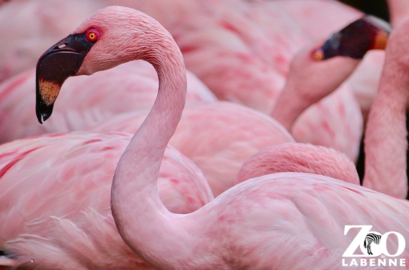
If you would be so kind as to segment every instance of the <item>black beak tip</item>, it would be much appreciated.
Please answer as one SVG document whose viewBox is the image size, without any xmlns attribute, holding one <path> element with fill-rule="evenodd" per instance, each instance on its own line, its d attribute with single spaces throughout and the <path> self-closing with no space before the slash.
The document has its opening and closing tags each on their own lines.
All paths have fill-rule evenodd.
<svg viewBox="0 0 409 270">
<path fill-rule="evenodd" d="M 58 42 L 45 52 L 38 61 L 36 75 L 36 115 L 39 122 L 41 124 L 51 116 L 55 100 L 58 96 L 60 89 L 66 79 L 77 74 L 83 62 L 85 57 L 95 43 L 87 40 L 85 32 L 84 33 L 70 35 Z"/>
<path fill-rule="evenodd" d="M 48 106 L 44 104 L 37 104 L 36 109 L 36 115 L 39 122 L 41 124 L 47 120 L 52 114 L 54 104 L 48 105 Z"/>
</svg>

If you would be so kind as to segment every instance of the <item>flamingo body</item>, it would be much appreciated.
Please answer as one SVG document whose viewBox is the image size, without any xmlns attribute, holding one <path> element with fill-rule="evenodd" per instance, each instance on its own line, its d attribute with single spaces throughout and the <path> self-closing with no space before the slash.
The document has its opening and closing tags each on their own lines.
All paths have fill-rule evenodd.
<svg viewBox="0 0 409 270">
<path fill-rule="evenodd" d="M 296 142 L 307 143 L 323 146 L 335 149 L 347 155 L 350 160 L 355 161 L 358 159 L 360 141 L 363 131 L 363 119 L 360 113 L 360 106 L 352 89 L 344 84 L 332 94 L 307 109 L 295 122 L 291 133 Z M 321 135 L 315 136 L 312 130 Z M 335 124 L 330 121 L 335 121 Z"/>
<path fill-rule="evenodd" d="M 265 147 L 288 142 L 294 142 L 293 138 L 279 123 L 265 115 L 253 110 L 236 104 L 225 102 L 217 102 L 213 103 L 187 105 L 183 113 L 181 123 L 169 143 L 194 162 L 203 172 L 215 196 L 220 194 L 232 186 L 244 161 Z M 94 132 L 105 132 L 110 130 L 133 133 L 137 131 L 146 117 L 148 111 L 134 112 L 120 115 L 90 129 Z"/>
<path fill-rule="evenodd" d="M 359 178 L 353 162 L 348 159 L 345 155 L 329 148 L 305 144 L 295 143 L 287 143 L 283 144 L 267 147 L 260 151 L 245 162 L 240 171 L 237 178 L 236 184 L 250 179 L 269 174 L 284 172 L 297 172 L 315 174 L 326 176 L 355 184 L 360 186 Z"/>
<path fill-rule="evenodd" d="M 102 134 L 82 132 L 69 134 L 59 134 L 15 141 L 0 146 L 0 219 L 2 223 L 0 230 L 0 250 L 5 250 L 11 259 L 0 257 L 0 265 L 18 265 L 25 264 L 33 267 L 37 265 L 50 269 L 129 269 L 130 264 L 145 269 L 146 264 L 129 250 L 118 234 L 112 219 L 109 202 L 113 174 L 120 156 L 129 142 L 130 135 L 118 133 Z M 162 163 L 158 188 L 164 203 L 172 212 L 185 213 L 193 211 L 208 203 L 213 197 L 206 180 L 196 166 L 172 147 L 168 147 Z M 31 258 L 35 258 L 35 262 L 31 264 Z"/>
</svg>

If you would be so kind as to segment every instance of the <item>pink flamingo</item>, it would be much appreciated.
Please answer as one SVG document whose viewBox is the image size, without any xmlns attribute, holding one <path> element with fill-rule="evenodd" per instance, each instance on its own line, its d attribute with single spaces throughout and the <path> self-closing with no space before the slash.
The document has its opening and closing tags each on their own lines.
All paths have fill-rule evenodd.
<svg viewBox="0 0 409 270">
<path fill-rule="evenodd" d="M 290 14 L 295 22 L 299 25 L 308 36 L 314 39 L 321 39 L 329 35 L 337 29 L 341 28 L 342 26 L 355 20 L 364 14 L 350 7 L 336 1 L 322 1 L 314 0 L 304 1 L 300 0 L 288 1 L 265 1 L 253 1 L 258 5 L 263 5 L 266 10 L 273 9 L 279 7 Z M 347 83 L 348 87 L 352 89 L 359 103 L 364 118 L 366 121 L 372 101 L 375 97 L 384 60 L 384 52 L 376 51 L 370 51 L 365 57 L 364 61 L 360 64 Z M 396 25 L 402 18 L 408 14 L 409 9 L 409 5 L 408 1 L 402 0 L 387 0 L 389 8 L 392 25 Z M 295 131 L 293 135 L 298 142 L 297 135 L 299 131 Z M 329 145 L 324 143 L 322 145 Z"/>
<path fill-rule="evenodd" d="M 52 135 L 12 142 L 0 146 L 0 218 L 2 224 L 0 233 L 0 266 L 20 266 L 27 263 L 29 267 L 33 255 L 36 259 L 30 266 L 44 265 L 52 269 L 80 269 L 86 267 L 76 260 L 94 261 L 96 252 L 106 255 L 92 264 L 97 268 L 108 268 L 115 264 L 115 269 L 120 269 L 122 265 L 138 265 L 142 268 L 147 268 L 146 264 L 129 250 L 120 238 L 113 223 L 109 208 L 109 192 L 114 171 L 120 155 L 129 141 L 130 135 L 115 133 L 106 135 L 81 132 L 80 133 Z M 186 213 L 196 210 L 214 198 L 202 172 L 189 160 L 172 147 L 168 147 L 166 151 L 159 175 L 158 190 L 163 201 L 170 211 L 177 213 Z M 69 248 L 65 243 L 79 230 L 85 237 Z M 119 249 L 114 255 L 110 249 L 103 248 L 113 244 Z M 50 251 L 44 251 L 52 248 L 55 257 L 50 260 Z M 107 238 L 98 240 L 102 232 Z M 42 234 L 45 228 L 49 228 L 48 234 Z M 61 236 L 57 238 L 51 237 L 55 233 Z M 76 254 L 85 254 L 80 258 L 76 258 Z M 21 78 L 26 80 L 27 75 Z"/>
<path fill-rule="evenodd" d="M 313 53 L 323 53 L 322 49 L 318 52 L 317 45 L 305 49 L 308 53 L 302 52 L 295 56 L 290 67 L 290 72 L 283 90 L 278 98 L 275 106 L 270 115 L 279 121 L 287 130 L 291 131 L 296 141 L 302 141 L 302 137 L 306 135 L 309 129 L 331 129 L 330 136 L 326 137 L 333 142 L 325 142 L 323 137 L 318 141 L 310 137 L 310 142 L 314 144 L 331 145 L 339 145 L 334 149 L 346 149 L 349 157 L 358 155 L 360 139 L 362 135 L 362 118 L 357 110 L 354 115 L 344 108 L 346 103 L 358 105 L 353 93 L 349 89 L 341 88 L 351 94 L 341 96 L 336 91 L 333 95 L 337 97 L 326 103 L 318 102 L 323 98 L 336 90 L 354 71 L 366 53 L 370 50 L 381 50 L 385 48 L 390 29 L 386 22 L 372 16 L 366 16 L 353 22 L 335 34 L 323 44 L 328 53 L 332 53 L 326 58 L 340 54 L 345 57 L 350 53 L 354 54 L 352 58 L 337 57 L 328 61 L 318 62 L 313 58 L 325 56 Z M 317 107 L 321 110 L 314 112 L 312 107 L 310 111 L 315 113 L 315 120 L 300 122 L 296 120 L 303 111 L 318 101 Z M 342 116 L 340 123 L 336 130 L 321 117 L 322 113 Z M 355 117 L 361 121 L 360 129 L 351 129 L 349 125 L 343 123 Z M 342 133 L 340 129 L 349 131 L 344 135 L 350 138 L 339 138 L 338 133 Z M 338 44 L 338 48 L 334 48 L 331 44 Z M 322 78 L 316 79 L 318 73 Z M 309 66 L 308 70 L 304 70 L 305 66 Z M 298 122 L 298 125 L 293 124 Z"/>
<path fill-rule="evenodd" d="M 342 255 L 354 238 L 343 234 L 344 225 L 353 224 L 375 224 L 377 232 L 384 233 L 394 230 L 408 238 L 409 232 L 405 225 L 409 222 L 409 218 L 401 214 L 409 211 L 409 203 L 380 193 L 332 178 L 302 173 L 279 173 L 249 180 L 230 189 L 194 213 L 176 216 L 165 209 L 159 199 L 156 188 L 157 176 L 164 150 L 176 128 L 182 114 L 186 89 L 185 69 L 181 53 L 168 32 L 152 18 L 134 10 L 121 7 L 110 7 L 100 11 L 77 28 L 73 34 L 82 37 L 97 31 L 100 35 L 80 66 L 71 70 L 78 74 L 91 74 L 97 71 L 96 67 L 108 68 L 126 61 L 141 59 L 151 62 L 157 70 L 160 83 L 158 97 L 146 120 L 133 138 L 119 161 L 113 180 L 111 205 L 115 222 L 122 237 L 131 249 L 153 267 L 160 269 L 176 269 L 251 268 L 255 269 L 278 268 L 333 268 L 341 263 Z M 401 50 L 405 48 L 408 20 L 392 34 L 387 50 L 388 55 L 378 95 L 369 119 L 368 132 L 372 135 L 367 144 L 372 146 L 374 160 L 380 167 L 393 166 L 397 179 L 405 174 L 405 149 L 404 110 L 408 90 L 405 81 L 409 79 L 403 68 L 409 65 L 408 60 L 401 57 Z M 39 117 L 49 117 L 47 106 L 53 102 L 53 91 L 58 90 L 63 80 L 52 73 L 48 75 L 40 70 L 39 75 Z M 50 64 L 58 62 L 58 53 L 65 53 L 54 46 L 40 60 L 40 69 L 48 69 Z M 58 44 L 67 43 L 68 51 L 64 51 L 72 58 L 79 54 L 72 50 L 69 37 Z M 395 238 L 388 241 L 388 246 L 397 249 L 398 242 Z M 136 35 L 124 39 L 123 33 L 135 30 Z M 393 143 L 386 145 L 384 140 L 385 132 Z M 102 54 L 113 45 L 112 54 Z M 386 153 L 394 153 L 393 161 Z M 380 151 L 384 155 L 376 155 L 376 150 Z M 403 256 L 409 255 L 408 251 L 404 251 Z"/>
<path fill-rule="evenodd" d="M 288 10 L 310 36 L 316 38 L 321 38 L 323 34 L 328 35 L 336 24 L 343 24 L 351 22 L 355 16 L 363 16 L 358 12 L 351 8 L 340 8 L 336 6 L 342 3 L 327 1 L 291 1 L 289 4 L 284 1 L 277 1 L 276 5 L 282 5 L 282 8 Z M 359 103 L 364 120 L 367 119 L 371 106 L 377 90 L 384 61 L 384 52 L 375 50 L 369 52 L 353 74 L 348 80 L 347 83 L 352 89 Z M 392 26 L 396 26 L 405 16 L 409 14 L 409 2 L 404 0 L 387 0 Z M 334 16 L 334 14 L 340 14 L 340 16 Z M 325 9 L 326 12 L 320 12 Z"/>
<path fill-rule="evenodd" d="M 61 102 L 54 113 L 55 117 L 46 125 L 38 125 L 33 121 L 32 106 L 35 101 L 35 97 L 28 94 L 35 91 L 35 74 L 34 70 L 13 77 L 0 84 L 0 142 L 7 142 L 17 139 L 51 133 L 56 133 L 83 130 L 91 126 L 101 123 L 115 115 L 122 113 L 151 107 L 157 95 L 157 76 L 152 66 L 142 61 L 134 61 L 107 71 L 101 72 L 92 77 L 79 77 L 70 79 L 66 83 L 66 91 L 60 94 Z M 204 84 L 188 71 L 187 75 L 188 83 L 187 102 L 212 102 L 217 100 Z M 76 102 L 79 98 L 83 102 Z"/>
<path fill-rule="evenodd" d="M 314 38 L 320 38 L 329 34 L 344 24 L 352 22 L 357 17 L 361 17 L 362 13 L 341 3 L 333 1 L 299 1 L 278 1 L 272 5 L 279 5 L 290 13 L 308 35 Z M 347 84 L 353 91 L 360 105 L 360 106 L 365 121 L 369 113 L 370 107 L 378 89 L 379 80 L 384 60 L 384 52 L 374 50 L 369 52 L 353 74 L 348 80 Z M 389 8 L 391 20 L 391 24 L 394 26 L 407 15 L 409 14 L 409 2 L 404 0 L 387 0 Z M 266 3 L 267 6 L 272 4 Z"/>
<path fill-rule="evenodd" d="M 283 90 L 277 100 L 277 101 L 270 115 L 286 128 L 293 136 L 297 142 L 303 142 L 308 135 L 307 141 L 316 145 L 324 145 L 336 149 L 341 149 L 351 160 L 355 161 L 359 151 L 359 145 L 363 129 L 363 122 L 360 116 L 359 106 L 352 92 L 342 84 L 354 70 L 359 63 L 359 61 L 355 59 L 343 57 L 339 57 L 320 62 L 313 58 L 314 53 L 324 42 L 319 42 L 300 51 L 294 58 L 290 68 L 290 72 Z M 308 130 L 315 130 L 321 134 L 328 134 L 318 138 L 311 135 Z M 354 128 L 347 123 L 349 119 L 355 119 L 356 124 Z M 338 119 L 339 123 L 336 125 L 329 124 L 330 119 Z M 308 121 L 301 117 L 308 114 Z M 343 138 L 338 134 L 344 134 Z M 345 108 L 349 105 L 349 109 Z"/>
<path fill-rule="evenodd" d="M 294 172 L 314 172 L 347 181 L 348 176 L 356 183 L 356 179 L 349 176 L 357 174 L 355 168 L 345 161 L 345 157 L 336 152 L 317 147 L 293 144 L 289 144 L 282 147 L 278 146 L 265 149 L 252 157 L 244 164 L 239 174 L 237 183 L 248 179 L 275 172 L 287 171 Z M 321 47 L 311 50 L 309 58 L 302 58 L 296 61 L 313 62 L 313 57 L 338 59 L 343 62 L 329 62 L 324 65 L 327 60 L 308 65 L 315 66 L 315 71 L 312 67 L 310 71 L 325 75 L 322 70 L 326 69 L 330 71 L 335 82 L 344 80 L 350 74 L 360 61 L 361 56 L 369 49 L 384 47 L 390 29 L 382 27 L 382 22 L 377 22 L 376 18 L 366 17 L 351 24 L 333 36 Z M 383 181 L 379 178 L 375 177 L 371 174 L 365 174 L 363 185 L 394 196 L 405 198 L 407 190 L 404 177 L 396 177 L 394 181 Z M 276 115 L 278 119 L 285 127 L 291 127 L 290 123 L 294 122 L 292 105 L 301 110 L 306 105 L 302 103 L 292 103 L 288 101 L 298 87 L 291 86 L 288 92 L 284 91 L 279 99 L 278 110 L 285 113 Z M 307 104 L 311 100 L 320 99 L 325 92 L 313 92 L 303 98 Z M 320 166 L 320 162 L 325 162 L 327 166 L 339 167 L 339 171 L 333 170 L 338 176 L 324 173 L 324 166 Z M 378 170 L 370 166 L 378 166 L 373 157 L 366 164 L 370 171 Z M 357 59 L 351 59 L 336 57 L 339 55 L 346 56 L 350 55 Z M 299 84 L 298 80 L 288 80 L 286 84 Z M 321 89 L 327 89 L 329 92 L 331 88 L 321 84 Z M 333 48 L 327 44 L 336 44 L 337 48 Z M 335 43 L 333 38 L 340 41 Z M 391 170 L 389 174 L 395 174 Z M 372 45 L 370 41 L 375 41 Z M 293 69 L 298 66 L 294 65 Z M 386 167 L 382 168 L 387 171 Z"/>
<path fill-rule="evenodd" d="M 249 180 L 230 189 L 194 213 L 183 215 L 174 215 L 164 208 L 158 196 L 156 186 L 158 172 L 165 148 L 176 128 L 182 114 L 186 89 L 186 77 L 182 55 L 168 32 L 152 18 L 134 10 L 121 7 L 110 7 L 100 11 L 77 28 L 73 34 L 83 40 L 91 33 L 99 35 L 81 65 L 72 67 L 69 71 L 75 74 L 91 74 L 99 69 L 106 69 L 126 61 L 143 59 L 153 64 L 158 73 L 160 83 L 158 97 L 148 117 L 133 138 L 118 163 L 112 186 L 111 209 L 120 234 L 129 247 L 151 266 L 160 269 L 197 269 L 240 268 L 264 269 L 273 268 L 318 268 L 322 269 L 340 267 L 342 255 L 353 239 L 351 235 L 344 236 L 344 226 L 351 224 L 373 224 L 378 232 L 398 231 L 405 237 L 409 237 L 409 231 L 405 225 L 409 222 L 409 218 L 401 213 L 409 211 L 409 203 L 359 186 L 328 177 L 299 173 L 279 173 Z M 409 65 L 407 58 L 401 56 L 402 49 L 406 51 L 408 20 L 392 34 L 387 50 L 388 53 L 378 95 L 369 118 L 368 127 L 369 136 L 367 145 L 379 170 L 373 172 L 374 177 L 388 166 L 395 168 L 393 177 L 399 179 L 404 175 L 406 134 L 404 119 L 408 75 L 403 69 Z M 39 119 L 49 116 L 48 106 L 53 102 L 55 91 L 59 89 L 65 76 L 59 77 L 53 72 L 39 71 Z M 45 69 L 65 53 L 70 64 L 73 58 L 85 56 L 72 49 L 70 37 L 58 44 L 67 44 L 66 52 L 53 46 L 40 60 L 40 69 Z M 398 246 L 397 238 L 388 239 L 388 246 L 396 250 Z M 386 145 L 385 136 L 392 142 Z M 109 48 L 112 54 L 103 54 Z M 402 256 L 409 256 L 407 249 Z M 130 36 L 123 33 L 135 33 Z"/>
</svg>

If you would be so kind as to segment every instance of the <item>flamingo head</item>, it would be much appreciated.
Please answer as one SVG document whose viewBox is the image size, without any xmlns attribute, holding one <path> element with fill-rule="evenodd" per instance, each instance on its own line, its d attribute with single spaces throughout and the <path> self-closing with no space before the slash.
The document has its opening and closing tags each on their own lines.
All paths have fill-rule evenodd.
<svg viewBox="0 0 409 270">
<path fill-rule="evenodd" d="M 391 31 L 391 26 L 386 22 L 376 17 L 368 15 L 353 22 L 338 32 L 335 33 L 318 48 L 313 52 L 313 56 L 316 61 L 324 60 L 338 56 L 346 56 L 355 59 L 362 59 L 368 50 L 375 49 L 385 50 L 389 35 Z"/>
<path fill-rule="evenodd" d="M 46 120 L 52 115 L 54 103 L 64 82 L 68 77 L 80 75 L 90 75 L 96 72 L 106 70 L 126 62 L 139 59 L 149 60 L 149 54 L 156 48 L 151 44 L 158 44 L 156 32 L 162 27 L 154 20 L 145 14 L 130 8 L 112 6 L 100 10 L 83 23 L 72 33 L 48 49 L 40 58 L 37 64 L 36 77 L 36 112 L 39 123 Z"/>
<path fill-rule="evenodd" d="M 371 49 L 384 49 L 389 35 L 390 28 L 388 28 L 386 23 L 374 17 L 366 16 L 352 23 L 342 30 L 332 35 L 330 39 L 318 42 L 299 51 L 292 61 L 290 67 L 290 71 L 286 83 L 285 89 L 294 89 L 306 104 L 312 104 L 320 100 L 330 94 L 342 84 L 351 74 L 360 62 L 367 51 Z"/>
</svg>

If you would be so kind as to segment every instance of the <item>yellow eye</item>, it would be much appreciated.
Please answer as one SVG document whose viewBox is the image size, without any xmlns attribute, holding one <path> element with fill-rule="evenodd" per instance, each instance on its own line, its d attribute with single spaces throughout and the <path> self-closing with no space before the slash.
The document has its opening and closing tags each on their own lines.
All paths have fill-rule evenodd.
<svg viewBox="0 0 409 270">
<path fill-rule="evenodd" d="M 91 32 L 88 32 L 86 37 L 88 38 L 86 39 L 90 41 L 93 42 L 97 41 L 98 35 L 96 32 L 90 31 Z"/>
</svg>

